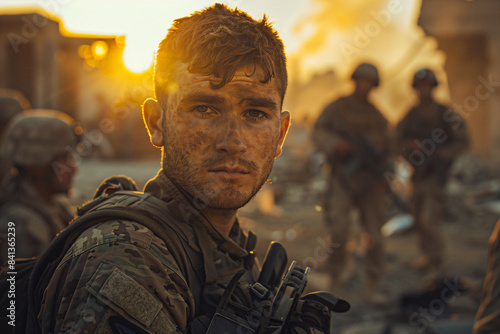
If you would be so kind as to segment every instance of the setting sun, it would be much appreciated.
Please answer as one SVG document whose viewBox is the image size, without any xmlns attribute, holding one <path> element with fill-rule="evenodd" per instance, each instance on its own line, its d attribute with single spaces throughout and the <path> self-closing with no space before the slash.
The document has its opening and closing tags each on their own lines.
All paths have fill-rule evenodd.
<svg viewBox="0 0 500 334">
<path fill-rule="evenodd" d="M 59 17 L 64 30 L 71 34 L 87 35 L 124 36 L 123 62 L 130 71 L 136 73 L 141 73 L 149 69 L 153 62 L 155 50 L 167 31 L 174 19 L 186 16 L 204 7 L 211 5 L 215 1 L 200 0 L 180 1 L 146 0 L 139 2 L 127 2 L 116 0 L 56 1 L 49 4 L 44 0 L 3 0 L 0 5 L 0 9 L 4 12 L 15 12 L 20 13 L 27 9 L 19 6 L 37 6 L 54 17 Z M 248 2 L 236 0 L 220 1 L 231 7 L 237 7 L 246 11 L 252 16 L 257 18 L 266 13 L 271 19 L 285 42 L 288 52 L 297 48 L 299 43 L 297 38 L 292 38 L 291 33 L 293 25 L 297 22 L 307 7 L 307 1 L 293 0 L 287 2 L 281 1 L 271 4 L 263 0 Z M 97 49 L 91 49 L 95 56 L 107 52 L 99 46 Z M 286 13 L 281 9 L 287 7 Z"/>
</svg>

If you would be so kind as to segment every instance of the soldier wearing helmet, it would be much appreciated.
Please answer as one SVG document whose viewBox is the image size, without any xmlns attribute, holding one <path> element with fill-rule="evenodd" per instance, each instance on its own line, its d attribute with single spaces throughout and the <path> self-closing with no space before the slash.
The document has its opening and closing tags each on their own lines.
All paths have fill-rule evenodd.
<svg viewBox="0 0 500 334">
<path fill-rule="evenodd" d="M 390 146 L 387 120 L 368 99 L 369 94 L 373 88 L 379 85 L 379 78 L 377 68 L 371 64 L 362 63 L 353 71 L 352 78 L 355 83 L 355 90 L 351 95 L 340 98 L 327 106 L 315 124 L 313 138 L 319 150 L 324 153 L 332 167 L 324 199 L 323 218 L 330 233 L 332 243 L 339 245 L 329 257 L 328 267 L 331 272 L 331 289 L 335 292 L 347 278 L 343 273 L 349 261 L 346 246 L 349 236 L 349 229 L 351 225 L 351 209 L 358 209 L 360 213 L 360 221 L 363 232 L 361 245 L 366 249 L 364 263 L 367 279 L 365 286 L 364 297 L 369 303 L 378 304 L 386 302 L 387 297 L 379 291 L 378 284 L 384 271 L 383 254 L 383 240 L 380 229 L 385 217 L 383 198 L 386 190 L 384 173 L 391 170 Z"/>
<path fill-rule="evenodd" d="M 80 130 L 73 119 L 65 113 L 53 110 L 46 110 L 34 109 L 25 111 L 14 117 L 7 128 L 1 149 L 1 154 L 9 165 L 10 173 L 6 178 L 0 192 L 0 233 L 5 233 L 9 222 L 15 223 L 16 232 L 16 257 L 31 257 L 39 255 L 59 231 L 64 228 L 74 215 L 67 207 L 61 205 L 60 198 L 68 195 L 72 185 L 72 181 L 77 169 L 73 154 L 76 148 L 78 138 L 76 132 Z M 6 242 L 2 240 L 2 252 L 0 256 L 2 263 L 6 260 Z"/>
<path fill-rule="evenodd" d="M 20 92 L 8 89 L 0 89 L 0 146 L 2 141 L 3 135 L 10 121 L 15 115 L 19 113 L 25 109 L 29 108 L 29 103 L 25 97 Z M 4 158 L 0 157 L 0 184 L 5 177 L 8 172 L 9 167 Z"/>
<path fill-rule="evenodd" d="M 414 269 L 428 272 L 431 276 L 442 275 L 444 245 L 439 226 L 439 222 L 442 217 L 445 200 L 444 190 L 449 168 L 455 159 L 468 148 L 469 141 L 465 123 L 461 117 L 446 106 L 438 103 L 434 99 L 432 93 L 438 82 L 436 76 L 432 70 L 423 68 L 415 72 L 412 85 L 419 97 L 419 103 L 409 111 L 397 126 L 397 145 L 399 153 L 408 160 L 414 168 L 413 181 L 413 194 L 410 205 L 411 211 L 415 218 L 415 224 L 419 240 L 419 244 L 423 255 L 413 263 Z"/>
</svg>

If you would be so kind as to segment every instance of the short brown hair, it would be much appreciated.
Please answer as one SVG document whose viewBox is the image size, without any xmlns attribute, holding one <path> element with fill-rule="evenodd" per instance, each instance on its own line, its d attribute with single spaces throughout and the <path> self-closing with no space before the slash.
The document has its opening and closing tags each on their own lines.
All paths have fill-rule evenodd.
<svg viewBox="0 0 500 334">
<path fill-rule="evenodd" d="M 155 92 L 157 100 L 167 93 L 164 88 L 173 83 L 173 76 L 176 62 L 189 63 L 188 71 L 205 75 L 212 75 L 217 79 L 211 82 L 211 87 L 215 89 L 222 87 L 233 78 L 236 71 L 246 65 L 252 65 L 263 69 L 265 76 L 263 84 L 275 77 L 283 101 L 287 85 L 286 59 L 283 44 L 277 33 L 271 26 L 264 15 L 261 21 L 256 21 L 243 11 L 237 9 L 233 10 L 222 4 L 216 4 L 208 8 L 194 13 L 190 16 L 175 20 L 167 35 L 160 44 L 155 59 Z"/>
</svg>

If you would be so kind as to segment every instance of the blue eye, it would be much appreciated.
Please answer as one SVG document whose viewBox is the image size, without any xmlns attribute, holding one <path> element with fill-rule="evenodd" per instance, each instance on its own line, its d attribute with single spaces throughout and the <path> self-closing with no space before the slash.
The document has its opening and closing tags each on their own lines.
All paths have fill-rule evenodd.
<svg viewBox="0 0 500 334">
<path fill-rule="evenodd" d="M 202 105 L 195 107 L 195 111 L 199 112 L 204 113 L 208 111 L 208 107 L 205 105 Z"/>
<path fill-rule="evenodd" d="M 214 109 L 206 105 L 199 105 L 195 106 L 190 109 L 194 116 L 201 118 L 208 118 L 215 117 L 217 113 Z"/>
<path fill-rule="evenodd" d="M 248 113 L 249 116 L 255 118 L 257 118 L 263 116 L 263 113 L 261 111 L 255 110 L 250 110 Z"/>
<path fill-rule="evenodd" d="M 265 120 L 268 116 L 266 113 L 259 110 L 248 110 L 246 113 L 246 115 L 249 119 L 250 120 L 254 122 L 260 122 Z"/>
</svg>

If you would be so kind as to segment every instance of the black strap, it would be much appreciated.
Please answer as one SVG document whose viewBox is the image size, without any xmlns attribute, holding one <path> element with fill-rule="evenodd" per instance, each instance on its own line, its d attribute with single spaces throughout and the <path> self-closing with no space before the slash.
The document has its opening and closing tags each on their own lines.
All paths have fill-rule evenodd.
<svg viewBox="0 0 500 334">
<path fill-rule="evenodd" d="M 114 334 L 147 334 L 147 332 L 146 332 L 134 324 L 127 320 L 121 316 L 111 316 L 108 321 L 111 328 Z"/>
<path fill-rule="evenodd" d="M 38 325 L 37 316 L 40 310 L 43 293 L 57 267 L 71 246 L 85 230 L 102 222 L 119 219 L 134 221 L 148 228 L 169 246 L 169 250 L 176 261 L 181 266 L 186 266 L 190 261 L 185 252 L 181 251 L 183 246 L 178 234 L 171 228 L 171 224 L 166 224 L 164 220 L 147 211 L 138 208 L 124 207 L 114 207 L 94 211 L 77 218 L 64 230 L 55 238 L 48 248 L 37 261 L 30 276 L 28 292 L 29 312 L 27 328 L 29 333 L 39 333 L 40 329 Z M 174 233 L 169 233 L 165 227 L 169 228 Z M 179 268 L 184 272 L 185 268 Z"/>
</svg>

